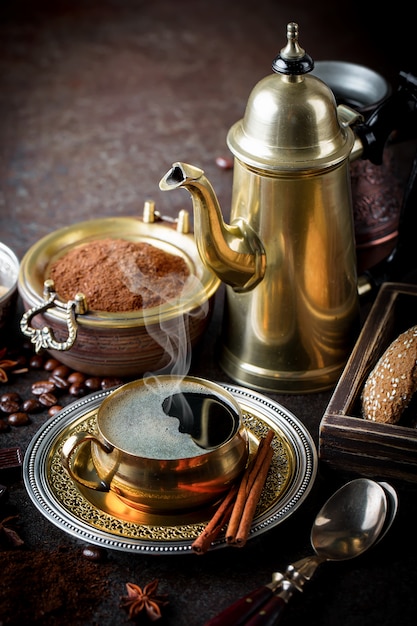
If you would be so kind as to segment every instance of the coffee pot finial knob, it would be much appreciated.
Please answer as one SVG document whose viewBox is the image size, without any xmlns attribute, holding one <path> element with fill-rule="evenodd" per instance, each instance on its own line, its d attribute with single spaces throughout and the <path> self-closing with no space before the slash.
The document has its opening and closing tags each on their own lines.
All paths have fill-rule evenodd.
<svg viewBox="0 0 417 626">
<path fill-rule="evenodd" d="M 287 45 L 281 49 L 280 53 L 282 58 L 289 60 L 300 59 L 305 55 L 305 50 L 299 45 L 298 40 L 298 35 L 299 29 L 298 24 L 294 22 L 290 22 L 287 26 Z"/>
<path fill-rule="evenodd" d="M 298 24 L 294 22 L 290 22 L 287 26 L 287 43 L 285 47 L 281 49 L 280 53 L 274 60 L 272 64 L 272 69 L 277 73 L 289 75 L 298 75 L 310 72 L 314 67 L 314 62 L 313 60 L 298 43 Z"/>
</svg>

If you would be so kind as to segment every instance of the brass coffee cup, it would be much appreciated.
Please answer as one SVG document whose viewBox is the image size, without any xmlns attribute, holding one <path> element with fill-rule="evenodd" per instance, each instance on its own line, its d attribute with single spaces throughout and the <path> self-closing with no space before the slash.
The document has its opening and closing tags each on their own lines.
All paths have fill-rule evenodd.
<svg viewBox="0 0 417 626">
<path fill-rule="evenodd" d="M 74 434 L 65 441 L 61 454 L 62 464 L 75 482 L 90 489 L 107 492 L 111 491 L 132 507 L 154 513 L 176 513 L 206 506 L 220 498 L 243 471 L 248 458 L 249 448 L 248 435 L 243 423 L 241 409 L 234 396 L 220 385 L 204 379 L 188 376 L 161 375 L 148 377 L 128 383 L 111 392 L 97 410 L 97 434 L 82 431 Z M 91 457 L 97 476 L 96 482 L 87 478 L 82 463 L 77 462 L 79 448 L 88 442 L 91 446 Z"/>
</svg>

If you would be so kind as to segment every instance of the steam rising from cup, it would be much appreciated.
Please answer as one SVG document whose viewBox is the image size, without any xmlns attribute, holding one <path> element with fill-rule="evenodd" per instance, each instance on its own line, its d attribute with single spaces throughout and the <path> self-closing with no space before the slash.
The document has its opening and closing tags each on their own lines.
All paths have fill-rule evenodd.
<svg viewBox="0 0 417 626">
<path fill-rule="evenodd" d="M 159 333 L 154 332 L 155 326 L 145 322 L 148 334 L 163 348 L 165 357 L 169 354 L 169 361 L 155 371 L 145 373 L 143 377 L 145 384 L 152 379 L 153 386 L 158 380 L 158 375 L 174 375 L 179 377 L 175 390 L 171 389 L 169 395 L 162 393 L 160 398 L 163 411 L 168 416 L 179 418 L 179 432 L 187 433 L 197 439 L 202 437 L 202 433 L 193 433 L 195 402 L 181 391 L 181 379 L 188 374 L 192 356 L 192 347 L 189 329 L 190 316 L 194 313 L 188 309 L 190 294 L 197 292 L 201 288 L 201 284 L 197 277 L 191 272 L 185 279 L 174 272 L 159 278 L 156 283 L 157 291 L 140 270 L 135 266 L 129 266 L 129 262 L 124 262 L 123 270 L 126 282 L 131 292 L 142 295 L 144 308 L 146 305 L 146 299 L 156 296 L 163 297 L 164 292 L 172 294 L 173 282 L 178 284 L 178 296 L 174 298 L 170 295 L 169 302 L 174 305 L 178 313 L 175 318 L 176 328 L 172 320 L 163 315 L 159 315 Z M 202 305 L 194 314 L 207 316 L 209 311 L 208 301 Z M 214 442 L 205 440 L 206 447 L 211 447 Z M 159 396 L 159 386 L 155 385 L 155 394 Z"/>
<path fill-rule="evenodd" d="M 206 300 L 195 310 L 189 310 L 189 303 L 191 294 L 196 293 L 203 288 L 200 280 L 191 272 L 186 278 L 174 272 L 159 277 L 154 286 L 135 264 L 130 265 L 129 261 L 123 260 L 120 265 L 126 280 L 126 284 L 132 293 L 141 294 L 144 308 L 149 300 L 153 300 L 155 296 L 164 297 L 164 293 L 170 293 L 169 301 L 178 313 L 173 319 L 161 314 L 159 318 L 159 330 L 162 332 L 154 333 L 155 325 L 145 323 L 148 334 L 163 348 L 165 356 L 169 355 L 169 361 L 160 368 L 144 374 L 144 378 L 161 374 L 169 374 L 183 376 L 188 374 L 191 362 L 192 350 L 189 327 L 191 317 L 195 315 L 207 317 L 209 310 L 209 304 Z M 172 298 L 173 284 L 178 287 L 176 297 Z"/>
</svg>

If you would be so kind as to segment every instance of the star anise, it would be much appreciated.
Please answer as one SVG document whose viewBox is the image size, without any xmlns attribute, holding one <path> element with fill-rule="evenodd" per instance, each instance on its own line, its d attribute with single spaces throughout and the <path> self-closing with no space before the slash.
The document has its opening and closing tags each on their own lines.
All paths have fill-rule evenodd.
<svg viewBox="0 0 417 626">
<path fill-rule="evenodd" d="M 6 383 L 8 380 L 7 370 L 12 368 L 16 366 L 18 362 L 4 358 L 7 352 L 7 348 L 2 348 L 0 351 L 0 383 Z"/>
<path fill-rule="evenodd" d="M 142 588 L 133 583 L 126 583 L 126 587 L 128 595 L 121 597 L 121 602 L 120 606 L 128 611 L 128 619 L 136 619 L 142 611 L 146 611 L 147 616 L 151 621 L 155 621 L 161 618 L 161 607 L 168 603 L 166 594 L 156 594 L 159 582 L 157 578 Z"/>
</svg>

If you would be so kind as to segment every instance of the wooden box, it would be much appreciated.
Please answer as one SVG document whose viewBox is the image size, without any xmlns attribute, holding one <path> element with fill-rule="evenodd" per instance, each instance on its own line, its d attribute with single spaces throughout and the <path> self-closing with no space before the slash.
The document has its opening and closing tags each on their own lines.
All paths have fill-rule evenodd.
<svg viewBox="0 0 417 626">
<path fill-rule="evenodd" d="M 371 422 L 361 417 L 360 396 L 367 377 L 388 346 L 400 333 L 417 324 L 417 285 L 394 283 L 384 283 L 379 291 L 348 361 L 331 398 L 321 421 L 319 431 L 319 458 L 321 467 L 339 470 L 344 473 L 360 475 L 381 480 L 396 480 L 417 483 L 417 393 L 401 418 L 401 425 L 386 424 Z"/>
</svg>

